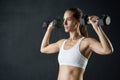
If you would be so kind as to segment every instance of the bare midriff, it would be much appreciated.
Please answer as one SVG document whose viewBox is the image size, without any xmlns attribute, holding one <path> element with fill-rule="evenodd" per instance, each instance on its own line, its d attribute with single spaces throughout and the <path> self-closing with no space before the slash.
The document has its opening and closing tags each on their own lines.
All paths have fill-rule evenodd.
<svg viewBox="0 0 120 80">
<path fill-rule="evenodd" d="M 65 65 L 60 65 L 58 77 L 58 80 L 83 80 L 84 69 L 77 67 Z"/>
</svg>

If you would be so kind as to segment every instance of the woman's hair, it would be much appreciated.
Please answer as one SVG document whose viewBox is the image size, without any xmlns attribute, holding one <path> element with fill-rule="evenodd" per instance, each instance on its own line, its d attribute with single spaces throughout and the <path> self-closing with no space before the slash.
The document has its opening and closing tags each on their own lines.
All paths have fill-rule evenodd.
<svg viewBox="0 0 120 80">
<path fill-rule="evenodd" d="M 81 9 L 77 8 L 70 8 L 66 10 L 68 11 L 72 11 L 73 13 L 73 17 L 78 20 L 80 20 L 80 19 L 83 15 L 83 13 Z M 79 29 L 80 27 L 80 32 L 83 36 L 88 37 L 88 35 L 87 26 L 85 25 L 80 25 Z"/>
</svg>

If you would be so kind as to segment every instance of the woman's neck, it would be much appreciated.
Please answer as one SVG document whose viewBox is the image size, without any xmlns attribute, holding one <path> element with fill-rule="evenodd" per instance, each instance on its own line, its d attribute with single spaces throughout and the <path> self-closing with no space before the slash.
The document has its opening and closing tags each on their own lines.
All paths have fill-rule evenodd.
<svg viewBox="0 0 120 80">
<path fill-rule="evenodd" d="M 82 35 L 81 36 L 80 32 L 71 32 L 69 33 L 70 35 L 69 39 L 71 40 L 75 40 L 80 38 Z"/>
</svg>

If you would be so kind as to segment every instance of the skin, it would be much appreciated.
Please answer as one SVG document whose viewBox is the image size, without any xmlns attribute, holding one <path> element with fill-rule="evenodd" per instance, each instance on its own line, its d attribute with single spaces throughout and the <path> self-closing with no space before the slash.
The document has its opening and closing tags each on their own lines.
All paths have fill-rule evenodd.
<svg viewBox="0 0 120 80">
<path fill-rule="evenodd" d="M 111 43 L 110 41 L 102 29 L 101 26 L 98 25 L 98 17 L 96 16 L 89 16 L 89 22 L 92 26 L 94 30 L 98 36 L 99 37 L 99 41 L 95 40 L 97 39 L 91 38 L 86 38 L 83 40 L 82 41 L 80 45 L 80 49 L 79 49 L 83 56 L 84 56 L 89 59 L 92 52 L 94 52 L 101 55 L 107 55 L 112 53 L 113 52 L 113 48 Z M 65 32 L 68 32 L 69 33 L 69 37 L 66 42 L 64 48 L 66 50 L 72 48 L 81 37 L 83 37 L 80 32 L 79 30 L 80 20 L 76 20 L 72 15 L 73 15 L 73 12 L 69 11 L 65 11 L 64 16 L 64 24 L 63 22 L 64 26 Z M 83 80 L 83 77 L 85 70 L 81 68 L 77 67 L 70 66 L 66 65 L 60 65 L 59 67 L 58 80 Z M 49 41 L 51 33 L 54 28 L 54 26 L 52 22 L 51 22 L 48 27 L 43 39 L 42 42 L 40 50 L 41 53 L 51 54 L 59 52 L 61 46 L 65 39 L 58 40 L 57 42 L 49 44 Z"/>
</svg>

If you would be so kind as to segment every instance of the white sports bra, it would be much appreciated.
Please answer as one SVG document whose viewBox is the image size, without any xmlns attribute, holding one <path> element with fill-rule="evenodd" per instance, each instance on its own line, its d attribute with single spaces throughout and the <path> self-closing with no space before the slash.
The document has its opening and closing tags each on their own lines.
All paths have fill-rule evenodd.
<svg viewBox="0 0 120 80">
<path fill-rule="evenodd" d="M 60 49 L 60 51 L 58 55 L 58 59 L 59 65 L 68 65 L 78 67 L 85 69 L 88 62 L 88 59 L 82 55 L 79 49 L 79 48 L 81 41 L 85 38 L 83 37 L 79 39 L 75 45 L 71 48 L 67 50 L 64 49 L 65 42 L 68 40 L 66 40 L 64 41 Z"/>
</svg>

